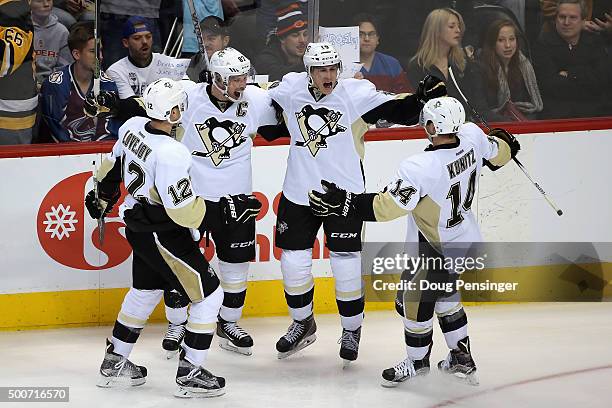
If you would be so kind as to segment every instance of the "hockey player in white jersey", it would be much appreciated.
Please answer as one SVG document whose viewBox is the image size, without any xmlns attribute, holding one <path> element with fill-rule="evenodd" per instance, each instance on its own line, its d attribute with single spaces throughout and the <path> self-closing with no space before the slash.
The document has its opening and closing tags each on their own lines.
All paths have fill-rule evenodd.
<svg viewBox="0 0 612 408">
<path fill-rule="evenodd" d="M 314 342 L 316 327 L 313 314 L 314 281 L 312 274 L 312 250 L 316 235 L 322 224 L 325 233 L 327 246 L 330 250 L 331 269 L 335 278 L 336 298 L 342 326 L 340 357 L 347 362 L 357 359 L 364 308 L 364 301 L 361 277 L 361 221 L 341 219 L 337 217 L 323 218 L 314 216 L 308 207 L 308 191 L 319 187 L 321 179 L 327 178 L 350 191 L 364 192 L 365 188 L 362 160 L 364 155 L 364 134 L 370 125 L 383 118 L 390 122 L 410 125 L 418 123 L 418 115 L 426 99 L 447 94 L 444 83 L 436 78 L 428 77 L 420 83 L 417 95 L 392 95 L 377 91 L 372 83 L 366 80 L 348 79 L 339 80 L 338 75 L 342 68 L 338 53 L 330 43 L 310 43 L 303 58 L 306 72 L 286 74 L 282 80 L 269 88 L 269 96 L 281 107 L 291 138 L 291 143 L 283 191 L 279 204 L 275 236 L 275 244 L 282 249 L 281 264 L 286 299 L 293 321 L 286 334 L 279 339 L 276 345 L 279 358 L 284 358 Z"/>
<path fill-rule="evenodd" d="M 191 155 L 186 147 L 171 137 L 174 127 L 181 119 L 187 99 L 181 84 L 168 79 L 159 79 L 145 89 L 144 102 L 148 118 L 136 117 L 129 120 L 120 128 L 119 139 L 95 176 L 99 180 L 97 194 L 93 191 L 86 196 L 86 206 L 92 218 L 99 219 L 108 213 L 119 197 L 119 185 L 122 179 L 129 193 L 119 211 L 126 224 L 126 237 L 133 249 L 132 286 L 126 295 L 114 326 L 111 340 L 107 340 L 106 353 L 100 369 L 101 378 L 98 386 L 105 387 L 145 384 L 147 373 L 146 368 L 133 364 L 128 358 L 149 316 L 163 295 L 164 289 L 173 289 L 191 301 L 185 337 L 180 354 L 176 378 L 179 387 L 175 395 L 179 397 L 209 397 L 224 394 L 225 379 L 214 375 L 203 368 L 213 336 L 219 310 L 223 300 L 223 291 L 216 273 L 207 262 L 193 238 L 194 230 L 205 228 L 211 217 L 203 199 L 195 194 L 190 177 Z M 239 218 L 246 221 L 256 215 L 249 212 L 239 197 L 230 195 L 224 203 L 222 214 L 237 222 Z"/>
<path fill-rule="evenodd" d="M 120 99 L 126 99 L 132 97 L 141 97 L 144 91 L 149 84 L 163 77 L 169 76 L 165 72 L 176 65 L 178 61 L 172 57 L 152 52 L 153 41 L 152 28 L 148 19 L 138 16 L 132 16 L 123 25 L 123 44 L 128 50 L 128 55 L 111 65 L 107 71 L 108 75 L 114 80 L 117 85 Z M 180 342 L 184 339 L 188 299 L 183 297 L 176 291 L 165 291 L 164 300 L 166 317 L 169 322 L 167 330 L 162 343 L 162 347 L 166 352 L 167 358 L 171 358 L 178 353 Z M 99 98 L 113 98 L 107 93 L 102 93 Z M 91 95 L 87 103 L 91 104 Z"/>
<path fill-rule="evenodd" d="M 209 61 L 212 83 L 191 84 L 187 92 L 190 104 L 183 121 L 184 135 L 182 142 L 191 152 L 193 160 L 192 175 L 195 193 L 205 198 L 208 209 L 212 215 L 220 211 L 219 200 L 226 195 L 252 195 L 252 183 L 251 153 L 253 145 L 252 140 L 258 132 L 265 134 L 277 128 L 276 114 L 267 92 L 254 85 L 246 85 L 247 76 L 252 67 L 250 61 L 237 50 L 229 47 L 213 53 Z M 216 222 L 209 224 L 207 230 L 212 235 L 218 257 L 221 282 L 224 292 L 224 300 L 221 308 L 217 330 L 221 347 L 245 355 L 252 355 L 253 338 L 236 323 L 241 317 L 246 295 L 249 261 L 255 258 L 255 218 L 237 226 Z M 212 220 L 221 218 L 212 216 Z"/>
<path fill-rule="evenodd" d="M 461 242 L 470 243 L 481 241 L 481 234 L 471 207 L 483 163 L 495 170 L 510 161 L 520 149 L 519 141 L 503 129 L 494 129 L 487 135 L 473 123 L 465 123 L 465 112 L 460 102 L 450 96 L 430 100 L 423 108 L 420 121 L 432 143 L 424 152 L 404 160 L 394 178 L 383 191 L 376 193 L 353 194 L 327 181 L 321 181 L 325 193 L 312 190 L 309 196 L 312 212 L 320 216 L 333 216 L 378 222 L 391 220 L 405 215 L 412 216 L 419 230 L 419 237 L 428 256 L 446 256 L 448 244 Z M 414 376 L 428 374 L 430 365 L 429 360 L 432 342 L 433 316 L 435 312 L 450 351 L 446 359 L 439 362 L 438 369 L 477 385 L 476 366 L 472 358 L 467 330 L 467 318 L 457 293 L 450 295 L 442 291 L 422 292 L 417 300 L 407 291 L 398 293 L 396 308 L 403 318 L 407 357 L 395 366 L 383 371 L 383 386 L 392 387 Z M 403 274 L 402 280 L 423 279 L 447 282 L 455 272 L 434 268 L 434 270 L 421 270 Z"/>
<path fill-rule="evenodd" d="M 251 67 L 250 61 L 235 49 L 229 47 L 212 54 L 210 61 L 210 70 L 213 77 L 212 84 L 181 81 L 187 92 L 189 104 L 183 116 L 181 127 L 177 131 L 177 136 L 192 154 L 193 162 L 191 173 L 195 193 L 205 198 L 209 214 L 218 214 L 220 210 L 219 199 L 228 194 L 249 196 L 252 192 L 252 177 L 251 160 L 252 138 L 258 133 L 269 139 L 289 134 L 284 124 L 277 125 L 276 112 L 266 91 L 254 85 L 246 85 L 247 75 Z M 237 226 L 224 224 L 219 217 L 210 216 L 213 222 L 206 226 L 214 241 L 218 258 L 221 283 L 225 293 L 217 330 L 221 347 L 246 355 L 252 354 L 253 338 L 236 323 L 241 316 L 246 294 L 249 261 L 255 258 L 255 219 Z M 134 98 L 120 101 L 120 107 L 114 106 L 116 102 L 103 95 L 101 99 L 112 103 L 104 108 L 128 116 L 142 114 L 142 108 Z M 257 211 L 262 205 L 255 200 L 246 200 L 252 211 Z"/>
</svg>

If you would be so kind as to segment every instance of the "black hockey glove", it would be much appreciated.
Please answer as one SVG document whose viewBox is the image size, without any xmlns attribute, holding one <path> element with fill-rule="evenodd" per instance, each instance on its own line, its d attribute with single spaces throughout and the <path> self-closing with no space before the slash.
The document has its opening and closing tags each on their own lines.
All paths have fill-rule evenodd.
<svg viewBox="0 0 612 408">
<path fill-rule="evenodd" d="M 99 219 L 105 217 L 112 209 L 120 197 L 120 193 L 118 190 L 115 195 L 107 197 L 99 196 L 96 200 L 95 191 L 91 190 L 87 195 L 85 199 L 85 205 L 87 209 L 90 216 L 94 219 Z"/>
<path fill-rule="evenodd" d="M 431 99 L 440 97 L 447 96 L 447 91 L 445 83 L 437 77 L 430 75 L 426 75 L 419 83 L 416 94 L 420 102 L 424 104 Z"/>
<path fill-rule="evenodd" d="M 213 76 L 212 77 L 212 72 L 206 69 L 203 69 L 199 74 L 199 81 L 200 83 L 204 83 L 211 84 Z"/>
<path fill-rule="evenodd" d="M 321 193 L 313 190 L 309 192 L 309 203 L 312 213 L 317 216 L 324 217 L 332 215 L 338 216 L 344 218 L 353 218 L 356 214 L 356 209 L 354 203 L 355 194 L 339 188 L 335 184 L 321 179 L 321 184 L 325 193 Z"/>
<path fill-rule="evenodd" d="M 514 158 L 520 150 L 520 144 L 514 135 L 510 133 L 504 129 L 498 128 L 494 128 L 489 131 L 488 135 L 493 136 L 505 141 L 509 146 L 511 150 L 511 157 Z"/>
<path fill-rule="evenodd" d="M 83 109 L 85 114 L 90 117 L 103 116 L 115 116 L 119 110 L 119 97 L 115 92 L 101 91 L 96 98 L 92 92 L 88 94 L 85 100 Z"/>
<path fill-rule="evenodd" d="M 256 218 L 262 206 L 258 199 L 253 195 L 240 194 L 238 195 L 229 195 L 221 198 L 220 202 L 221 208 L 221 214 L 223 223 L 227 225 L 239 223 L 245 223 L 252 219 Z"/>
</svg>

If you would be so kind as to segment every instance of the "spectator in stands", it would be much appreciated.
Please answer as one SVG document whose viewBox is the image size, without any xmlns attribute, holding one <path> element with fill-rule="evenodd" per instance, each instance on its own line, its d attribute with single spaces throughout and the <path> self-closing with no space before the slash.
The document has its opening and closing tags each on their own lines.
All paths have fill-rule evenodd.
<svg viewBox="0 0 612 408">
<path fill-rule="evenodd" d="M 397 59 L 389 55 L 376 51 L 376 49 L 380 43 L 380 37 L 376 23 L 372 16 L 365 14 L 359 14 L 354 19 L 354 25 L 359 25 L 360 57 L 360 61 L 363 65 L 362 70 L 354 77 L 359 78 L 365 78 L 374 83 L 377 89 L 395 93 L 401 93 L 413 90 L 408 82 L 407 75 Z"/>
<path fill-rule="evenodd" d="M 464 23 L 461 14 L 451 8 L 435 9 L 428 15 L 423 26 L 418 51 L 409 63 L 407 72 L 410 83 L 416 85 L 428 74 L 432 75 L 441 79 L 445 82 L 448 94 L 464 103 L 463 99 L 460 95 L 449 74 L 449 68 L 451 68 L 458 85 L 473 107 L 488 119 L 495 119 L 495 115 L 487 109 L 486 97 L 484 91 L 481 71 L 476 63 L 468 59 L 461 45 L 462 36 L 465 31 Z M 466 106 L 466 115 L 470 117 L 470 109 Z"/>
<path fill-rule="evenodd" d="M 182 57 L 187 58 L 192 56 L 199 52 L 199 46 L 196 37 L 190 10 L 187 0 L 182 0 L 183 6 L 183 34 Z M 222 5 L 222 1 L 216 0 L 193 0 L 194 5 L 199 22 L 209 16 L 215 16 L 224 21 L 224 15 Z"/>
<path fill-rule="evenodd" d="M 200 21 L 200 28 L 203 35 L 207 57 L 209 60 L 213 53 L 221 50 L 227 47 L 230 40 L 230 35 L 222 19 L 215 16 L 209 16 Z M 206 63 L 207 59 L 199 52 L 191 58 L 187 74 L 192 81 L 199 82 L 209 82 L 209 71 Z"/>
<path fill-rule="evenodd" d="M 288 6 L 277 11 L 277 23 L 276 34 L 270 37 L 268 45 L 262 51 L 256 60 L 255 67 L 260 74 L 269 76 L 269 81 L 280 80 L 287 72 L 302 72 L 305 70 L 303 60 L 303 56 L 307 45 L 309 41 L 307 29 L 308 21 L 297 3 L 293 3 Z"/>
<path fill-rule="evenodd" d="M 36 69 L 36 77 L 38 86 L 40 87 L 49 74 L 55 70 L 70 64 L 73 60 L 67 44 L 68 36 L 68 30 L 62 25 L 58 23 L 58 18 L 52 13 L 53 0 L 31 0 L 31 5 L 32 19 L 34 27 L 34 42 Z"/>
<path fill-rule="evenodd" d="M 38 102 L 36 83 L 33 70 L 33 41 L 34 33 L 29 2 L 25 0 L 9 1 L 0 1 L 0 145 L 15 144 L 28 144 L 32 142 L 33 131 L 36 121 Z"/>
<path fill-rule="evenodd" d="M 610 113 L 606 108 L 611 82 L 612 68 L 609 55 L 606 50 L 604 41 L 599 35 L 583 30 L 588 11 L 584 0 L 559 0 L 555 20 L 555 30 L 541 35 L 537 45 L 535 65 L 544 102 L 544 115 L 549 118 L 563 118 L 596 116 Z"/>
<path fill-rule="evenodd" d="M 494 112 L 504 116 L 508 120 L 518 120 L 535 119 L 535 114 L 542 110 L 543 105 L 534 70 L 530 62 L 521 51 L 517 35 L 519 30 L 511 20 L 496 20 L 489 27 L 485 35 L 480 61 L 484 72 L 485 89 L 489 108 Z"/>
<path fill-rule="evenodd" d="M 76 23 L 69 32 L 68 45 L 75 62 L 51 74 L 43 84 L 41 101 L 42 105 L 43 117 L 51 133 L 52 138 L 57 142 L 76 142 L 94 141 L 117 138 L 117 132 L 120 124 L 113 119 L 105 118 L 95 119 L 84 114 L 84 105 L 87 94 L 93 91 L 93 76 L 95 64 L 95 43 L 92 22 Z M 100 90 L 117 93 L 117 88 L 114 82 L 102 72 Z"/>
<path fill-rule="evenodd" d="M 99 31 L 102 37 L 102 41 L 104 48 L 104 56 L 103 65 L 105 69 L 127 55 L 127 50 L 122 41 L 123 40 L 122 33 L 118 28 L 123 26 L 131 16 L 140 16 L 149 19 L 149 25 L 152 36 L 152 47 L 154 52 L 161 52 L 163 46 L 160 37 L 157 20 L 161 3 L 161 0 L 100 0 L 100 18 Z M 185 33 L 188 29 L 187 26 L 185 26 Z M 193 26 L 189 29 L 193 31 Z"/>
<path fill-rule="evenodd" d="M 175 68 L 179 62 L 172 57 L 153 52 L 153 24 L 150 19 L 138 16 L 132 16 L 123 24 L 123 45 L 128 51 L 128 55 L 113 64 L 108 70 L 108 74 L 117 85 L 120 98 L 124 99 L 134 96 L 141 96 L 145 88 L 154 81 L 163 77 L 169 77 L 175 80 L 180 80 L 184 76 L 186 67 L 181 73 Z"/>
<path fill-rule="evenodd" d="M 54 1 L 53 14 L 58 17 L 58 21 L 68 29 L 78 21 L 93 21 L 95 17 L 95 4 L 94 0 L 58 0 Z"/>
</svg>

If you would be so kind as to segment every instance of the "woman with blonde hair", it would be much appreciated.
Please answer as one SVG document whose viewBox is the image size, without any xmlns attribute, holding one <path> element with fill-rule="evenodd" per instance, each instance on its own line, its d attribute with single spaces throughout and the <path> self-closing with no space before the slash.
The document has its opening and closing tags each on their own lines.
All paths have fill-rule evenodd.
<svg viewBox="0 0 612 408">
<path fill-rule="evenodd" d="M 413 85 L 418 84 L 420 80 L 428 74 L 439 78 L 445 82 L 449 96 L 454 97 L 464 103 L 458 91 L 449 74 L 449 66 L 461 90 L 468 99 L 471 105 L 488 119 L 491 115 L 486 109 L 486 99 L 482 85 L 480 69 L 476 63 L 467 58 L 466 54 L 461 45 L 461 41 L 465 30 L 465 25 L 461 14 L 450 8 L 434 9 L 427 17 L 424 23 L 417 52 L 408 65 L 408 78 Z M 469 117 L 470 110 L 466 109 Z"/>
<path fill-rule="evenodd" d="M 484 40 L 480 61 L 484 74 L 483 78 L 486 91 L 488 105 L 491 110 L 509 120 L 518 120 L 535 119 L 536 113 L 542 111 L 543 105 L 534 70 L 530 62 L 521 51 L 517 36 L 518 30 L 514 23 L 508 20 L 496 20 L 488 27 Z"/>
</svg>

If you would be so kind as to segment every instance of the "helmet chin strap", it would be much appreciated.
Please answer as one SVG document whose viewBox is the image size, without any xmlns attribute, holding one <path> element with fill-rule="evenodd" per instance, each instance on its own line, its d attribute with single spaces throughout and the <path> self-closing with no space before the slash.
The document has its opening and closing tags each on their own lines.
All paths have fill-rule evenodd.
<svg viewBox="0 0 612 408">
<path fill-rule="evenodd" d="M 218 91 L 222 93 L 224 97 L 228 98 L 230 101 L 235 103 L 240 102 L 240 101 L 242 98 L 242 92 L 240 98 L 236 99 L 229 95 L 227 91 L 227 85 L 225 90 L 221 89 L 214 80 L 212 85 L 218 90 Z"/>
</svg>

